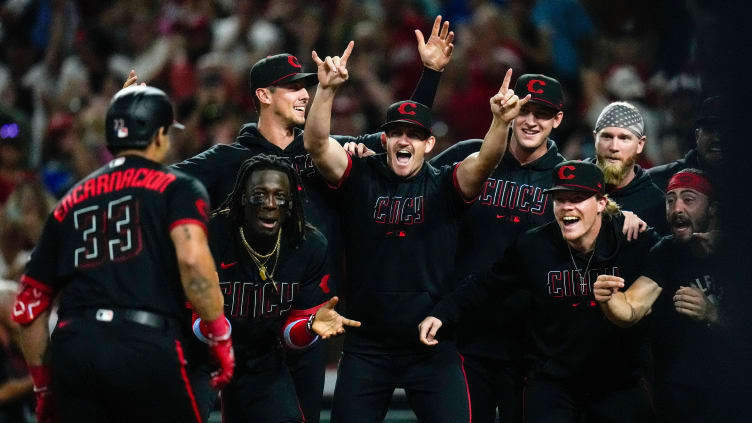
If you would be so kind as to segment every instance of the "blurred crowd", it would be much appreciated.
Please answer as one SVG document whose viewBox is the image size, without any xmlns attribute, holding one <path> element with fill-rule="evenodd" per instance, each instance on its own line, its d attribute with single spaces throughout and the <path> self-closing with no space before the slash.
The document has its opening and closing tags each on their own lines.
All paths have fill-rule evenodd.
<svg viewBox="0 0 752 423">
<path fill-rule="evenodd" d="M 145 0 L 7 0 L 0 2 L 0 279 L 17 280 L 53 203 L 78 180 L 112 158 L 105 148 L 103 120 L 110 97 L 121 87 L 131 69 L 136 69 L 140 80 L 164 89 L 177 104 L 178 118 L 189 130 L 175 135 L 172 162 L 187 158 L 217 143 L 232 143 L 242 123 L 256 121 L 249 88 L 249 70 L 253 63 L 268 55 L 287 51 L 299 57 L 305 69 L 312 70 L 311 50 L 323 55 L 338 54 L 350 39 L 355 41 L 350 80 L 338 94 L 333 110 L 333 133 L 357 135 L 377 131 L 389 103 L 409 97 L 422 71 L 413 29 L 429 33 L 433 18 L 440 13 L 456 33 L 453 60 L 444 72 L 434 106 L 436 153 L 462 139 L 482 138 L 489 123 L 488 98 L 499 89 L 506 68 L 513 67 L 515 74 L 542 73 L 558 78 L 565 90 L 565 122 L 552 135 L 566 158 L 575 159 L 594 155 L 592 130 L 599 111 L 612 100 L 629 100 L 641 110 L 646 119 L 647 143 L 639 163 L 647 167 L 679 159 L 694 145 L 694 118 L 702 99 L 713 94 L 701 81 L 703 54 L 713 23 L 705 9 L 710 2 L 701 0 L 580 0 L 173 0 L 167 1 Z"/>
</svg>

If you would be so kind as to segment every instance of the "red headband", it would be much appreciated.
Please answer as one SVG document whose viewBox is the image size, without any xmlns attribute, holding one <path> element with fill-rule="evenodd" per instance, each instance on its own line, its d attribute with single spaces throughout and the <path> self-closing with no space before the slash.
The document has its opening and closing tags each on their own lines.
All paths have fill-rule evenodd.
<svg viewBox="0 0 752 423">
<path fill-rule="evenodd" d="M 702 176 L 695 173 L 682 171 L 675 174 L 670 180 L 666 190 L 667 193 L 675 189 L 684 188 L 689 188 L 704 194 L 710 198 L 712 195 L 712 186 L 708 180 Z"/>
</svg>

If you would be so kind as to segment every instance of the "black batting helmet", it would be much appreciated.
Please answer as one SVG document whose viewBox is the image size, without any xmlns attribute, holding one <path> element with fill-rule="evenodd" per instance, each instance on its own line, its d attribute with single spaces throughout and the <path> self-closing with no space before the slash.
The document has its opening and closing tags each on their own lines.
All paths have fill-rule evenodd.
<svg viewBox="0 0 752 423">
<path fill-rule="evenodd" d="M 182 130 L 184 126 L 174 121 L 172 104 L 169 98 L 162 90 L 148 86 L 133 86 L 120 90 L 111 100 L 106 117 L 106 138 L 108 148 L 119 150 L 132 148 L 137 149 L 142 149 L 146 147 L 156 132 L 162 127 L 174 126 Z"/>
</svg>

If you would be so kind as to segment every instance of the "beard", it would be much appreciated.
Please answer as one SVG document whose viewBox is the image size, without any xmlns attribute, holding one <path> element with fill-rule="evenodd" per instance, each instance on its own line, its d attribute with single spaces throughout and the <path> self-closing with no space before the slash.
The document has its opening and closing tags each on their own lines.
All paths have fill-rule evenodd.
<svg viewBox="0 0 752 423">
<path fill-rule="evenodd" d="M 602 170 L 606 185 L 615 186 L 619 185 L 633 168 L 635 163 L 636 157 L 632 156 L 624 162 L 614 163 L 608 162 L 604 156 L 597 155 L 596 162 L 597 166 Z"/>
</svg>

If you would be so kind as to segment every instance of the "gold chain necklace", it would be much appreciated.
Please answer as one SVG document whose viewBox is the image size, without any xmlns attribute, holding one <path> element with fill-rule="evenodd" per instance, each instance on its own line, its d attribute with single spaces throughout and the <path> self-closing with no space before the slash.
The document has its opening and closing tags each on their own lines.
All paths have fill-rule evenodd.
<svg viewBox="0 0 752 423">
<path fill-rule="evenodd" d="M 282 228 L 280 228 L 274 249 L 268 255 L 262 255 L 253 250 L 245 238 L 242 226 L 239 229 L 240 236 L 246 250 L 258 268 L 259 270 L 259 275 L 263 281 L 271 279 L 276 291 L 278 290 L 276 282 L 273 280 L 273 276 L 276 269 L 279 258 Z M 266 265 L 270 259 L 272 255 L 275 255 L 275 260 L 271 272 L 267 273 Z M 262 264 L 261 259 L 266 259 Z"/>
</svg>

